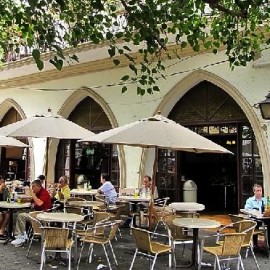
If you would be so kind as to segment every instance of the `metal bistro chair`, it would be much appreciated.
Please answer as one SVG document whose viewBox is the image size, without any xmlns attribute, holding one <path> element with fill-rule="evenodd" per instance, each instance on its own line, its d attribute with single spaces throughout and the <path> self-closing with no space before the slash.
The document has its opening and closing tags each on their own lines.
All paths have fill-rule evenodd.
<svg viewBox="0 0 270 270">
<path fill-rule="evenodd" d="M 258 262 L 253 249 L 253 235 L 255 228 L 257 224 L 255 221 L 249 220 L 242 220 L 237 222 L 229 224 L 221 228 L 218 232 L 218 235 L 223 230 L 229 227 L 233 227 L 238 233 L 244 233 L 246 234 L 243 242 L 241 247 L 244 248 L 246 248 L 246 252 L 245 257 L 247 257 L 248 253 L 249 249 L 250 250 L 253 256 L 257 269 L 260 270 L 260 268 L 258 264 Z M 216 240 L 219 241 L 219 239 Z"/>
<path fill-rule="evenodd" d="M 253 236 L 257 236 L 262 235 L 264 236 L 265 247 L 266 245 L 267 250 L 269 250 L 268 235 L 268 229 L 263 220 L 262 221 L 262 227 L 261 225 L 258 229 L 258 224 L 255 228 L 253 234 Z M 248 218 L 244 217 L 246 216 L 240 215 L 229 214 L 229 215 L 231 219 L 232 223 L 237 223 L 239 221 L 245 220 Z M 239 231 L 239 225 L 235 224 L 234 227 L 235 231 Z M 269 252 L 268 255 L 269 257 Z"/>
<path fill-rule="evenodd" d="M 44 213 L 41 211 L 33 211 L 35 212 L 30 212 L 29 214 L 31 225 L 31 234 L 30 241 L 26 255 L 27 258 L 29 255 L 30 250 L 32 245 L 33 240 L 36 238 L 41 238 L 42 234 L 42 228 L 41 230 L 42 225 L 40 221 L 36 218 L 39 213 Z"/>
<path fill-rule="evenodd" d="M 67 228 L 45 227 L 42 227 L 43 237 L 44 240 L 43 245 L 41 257 L 41 263 L 40 270 L 43 269 L 43 265 L 45 264 L 46 260 L 46 254 L 47 252 L 60 253 L 66 253 L 68 256 L 68 269 L 71 270 L 71 249 L 74 242 L 70 237 L 69 239 L 69 229 Z"/>
<path fill-rule="evenodd" d="M 221 262 L 226 261 L 228 262 L 232 260 L 237 260 L 237 269 L 239 270 L 239 265 L 244 270 L 243 264 L 240 253 L 242 245 L 246 235 L 245 233 L 227 233 L 229 234 L 224 234 L 219 236 L 223 238 L 223 241 L 218 243 L 214 246 L 206 246 L 202 248 L 203 252 L 206 252 L 215 256 L 214 269 L 216 269 L 216 265 L 217 265 L 219 270 L 221 270 Z M 205 237 L 202 241 L 204 243 L 205 239 L 209 238 L 210 237 Z M 199 270 L 200 268 L 202 266 L 199 266 Z M 209 236 L 212 237 L 214 236 Z"/>
<path fill-rule="evenodd" d="M 175 254 L 176 252 L 175 246 L 178 245 L 183 245 L 182 256 L 183 258 L 185 249 L 185 244 L 188 244 L 193 243 L 193 236 L 186 233 L 185 228 L 177 226 L 173 224 L 173 220 L 176 218 L 180 218 L 183 216 L 175 215 L 171 214 L 171 215 L 165 217 L 164 220 L 168 231 L 169 239 L 169 243 L 172 247 L 174 251 Z M 172 265 L 172 257 L 170 253 L 169 255 L 169 267 L 173 266 Z"/>
<path fill-rule="evenodd" d="M 138 228 L 132 228 L 132 233 L 135 241 L 136 247 L 135 253 L 130 267 L 130 270 L 132 269 L 136 258 L 137 254 L 140 254 L 147 257 L 151 259 L 153 259 L 151 270 L 154 270 L 154 268 L 156 261 L 158 255 L 168 253 L 173 253 L 174 263 L 174 270 L 175 268 L 175 259 L 173 247 L 171 245 L 167 245 L 156 241 L 152 241 L 150 236 L 154 234 L 154 235 L 168 238 L 168 236 L 162 234 L 152 233 L 146 230 Z"/>
<path fill-rule="evenodd" d="M 118 263 L 115 255 L 113 249 L 111 242 L 114 239 L 120 223 L 120 221 L 113 221 L 115 222 L 108 221 L 104 221 L 106 222 L 97 223 L 96 226 L 92 229 L 90 229 L 90 234 L 88 230 L 86 231 L 84 236 L 80 239 L 82 242 L 82 246 L 78 263 L 77 268 L 78 269 L 79 269 L 80 259 L 81 261 L 82 252 L 86 243 L 90 244 L 90 245 L 88 256 L 88 260 L 90 264 L 92 261 L 92 257 L 94 245 L 102 245 L 110 270 L 112 270 L 111 265 L 107 251 L 106 246 L 110 246 L 111 251 L 116 265 L 118 265 Z M 100 229 L 103 231 L 103 235 L 96 234 L 96 232 Z"/>
</svg>

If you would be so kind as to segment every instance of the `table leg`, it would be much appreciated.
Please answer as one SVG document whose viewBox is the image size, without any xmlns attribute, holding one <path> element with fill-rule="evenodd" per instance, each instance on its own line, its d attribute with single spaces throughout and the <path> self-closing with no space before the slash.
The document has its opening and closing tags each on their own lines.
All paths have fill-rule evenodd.
<svg viewBox="0 0 270 270">
<path fill-rule="evenodd" d="M 200 251 L 199 250 L 199 243 L 198 239 L 199 229 L 197 228 L 193 228 L 193 238 L 192 251 L 191 260 L 190 264 L 186 265 L 177 265 L 177 268 L 189 268 L 191 267 L 196 269 L 199 270 L 199 267 L 200 265 L 198 261 L 198 255 Z"/>
</svg>

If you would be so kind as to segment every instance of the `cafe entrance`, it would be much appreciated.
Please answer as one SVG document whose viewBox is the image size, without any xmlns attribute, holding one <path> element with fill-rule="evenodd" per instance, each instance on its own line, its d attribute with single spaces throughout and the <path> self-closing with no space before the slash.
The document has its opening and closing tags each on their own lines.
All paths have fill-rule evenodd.
<svg viewBox="0 0 270 270">
<path fill-rule="evenodd" d="M 100 177 L 101 173 L 106 173 L 108 174 L 113 185 L 117 188 L 119 185 L 119 180 L 120 176 L 119 167 L 117 146 L 115 145 L 102 144 L 87 142 L 79 142 L 76 140 L 60 140 L 57 153 L 55 171 L 56 181 L 62 175 L 68 176 L 70 180 L 70 187 L 77 187 L 86 181 L 95 189 L 100 187 Z M 68 119 L 77 124 L 95 133 L 98 133 L 112 128 L 109 120 L 102 108 L 95 100 L 90 97 L 86 97 L 76 106 L 69 116 Z"/>
<path fill-rule="evenodd" d="M 176 104 L 167 117 L 189 128 L 195 132 L 221 145 L 231 151 L 234 155 L 228 154 L 215 154 L 211 153 L 203 154 L 197 154 L 177 151 L 165 150 L 159 150 L 159 164 L 157 184 L 162 193 L 170 196 L 172 201 L 183 201 L 183 195 L 182 187 L 185 180 L 192 180 L 198 185 L 198 202 L 205 204 L 208 211 L 224 211 L 232 212 L 243 207 L 246 198 L 252 195 L 252 187 L 254 183 L 262 184 L 263 180 L 262 167 L 259 153 L 255 137 L 252 128 L 245 115 L 239 106 L 225 91 L 213 84 L 207 81 L 203 81 L 188 91 Z"/>
</svg>

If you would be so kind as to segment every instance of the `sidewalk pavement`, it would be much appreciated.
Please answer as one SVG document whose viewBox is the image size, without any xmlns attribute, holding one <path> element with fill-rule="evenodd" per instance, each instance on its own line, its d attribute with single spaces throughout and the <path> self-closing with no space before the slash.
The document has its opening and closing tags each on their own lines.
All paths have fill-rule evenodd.
<svg viewBox="0 0 270 270">
<path fill-rule="evenodd" d="M 17 248 L 10 244 L 4 245 L 0 242 L 0 270 L 27 270 L 31 269 L 35 270 L 40 268 L 40 241 L 34 241 L 30 252 L 29 259 L 25 256 L 28 248 L 28 244 Z M 126 270 L 130 267 L 135 249 L 135 245 L 131 234 L 130 233 L 130 229 L 126 228 L 121 230 L 122 234 L 122 239 L 118 235 L 117 242 L 115 239 L 112 244 L 119 264 L 118 268 L 114 262 L 110 252 L 109 253 L 113 269 Z M 85 247 L 79 269 L 99 269 L 106 270 L 108 269 L 105 255 L 101 246 L 94 247 L 94 253 L 93 262 L 90 264 L 86 262 L 88 247 Z M 181 258 L 182 244 L 181 247 L 177 246 L 177 263 L 182 264 L 187 263 L 191 255 L 191 245 L 187 245 L 185 252 L 184 258 Z M 256 254 L 261 270 L 270 270 L 270 259 L 262 252 L 256 252 Z M 148 260 L 137 255 L 133 270 L 150 269 L 150 264 Z M 168 255 L 164 256 L 158 257 L 155 268 L 157 270 L 163 270 L 172 269 L 168 267 Z M 250 252 L 247 259 L 243 259 L 245 270 L 253 270 L 257 268 Z M 67 269 L 67 266 L 60 265 L 58 261 L 53 261 L 48 259 L 44 269 Z M 214 260 L 213 256 L 204 255 L 202 260 L 206 263 L 213 263 Z M 201 270 L 208 270 L 213 269 L 213 267 L 205 266 Z M 231 263 L 230 266 L 230 270 L 236 269 L 235 264 Z M 72 260 L 72 270 L 77 268 Z M 185 268 L 184 266 L 183 270 L 193 269 L 191 268 Z M 202 232 L 202 234 L 209 234 L 209 232 Z M 243 251 L 243 258 L 245 254 Z M 80 253 L 80 247 L 78 249 Z"/>
</svg>

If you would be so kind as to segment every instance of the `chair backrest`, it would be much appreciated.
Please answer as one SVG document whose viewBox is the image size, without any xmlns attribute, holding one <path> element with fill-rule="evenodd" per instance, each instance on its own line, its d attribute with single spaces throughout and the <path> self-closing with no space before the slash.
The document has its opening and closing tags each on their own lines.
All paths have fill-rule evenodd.
<svg viewBox="0 0 270 270">
<path fill-rule="evenodd" d="M 184 228 L 179 226 L 177 226 L 173 224 L 173 220 L 176 218 L 180 218 L 183 216 L 177 215 L 172 214 L 165 217 L 164 216 L 164 220 L 169 232 L 169 235 L 175 240 L 177 239 L 181 239 L 185 238 Z"/>
<path fill-rule="evenodd" d="M 111 224 L 111 228 L 108 238 L 109 241 L 113 241 L 111 240 L 115 239 L 116 234 L 121 223 L 121 220 L 117 220 Z"/>
<path fill-rule="evenodd" d="M 149 252 L 153 253 L 152 250 L 151 245 L 150 236 L 149 232 L 143 229 L 133 227 L 132 230 L 132 232 L 137 249 L 142 252 L 149 253 Z"/>
<path fill-rule="evenodd" d="M 83 208 L 78 207 L 66 206 L 65 209 L 66 213 L 72 213 L 82 215 L 83 213 Z"/>
<path fill-rule="evenodd" d="M 222 235 L 224 236 L 224 238 L 222 248 L 222 252 L 221 256 L 238 256 L 240 252 L 244 239 L 246 235 L 245 233 L 230 233 Z"/>
<path fill-rule="evenodd" d="M 121 215 L 125 209 L 126 205 L 122 204 L 118 204 L 117 207 L 118 207 L 114 216 L 115 221 L 116 220 L 120 220 L 121 219 Z"/>
<path fill-rule="evenodd" d="M 109 220 L 111 216 L 108 212 L 94 212 L 93 215 L 93 221 L 92 225 L 95 226 L 103 223 Z M 98 235 L 103 235 L 104 233 L 104 229 L 106 228 L 101 226 L 99 227 L 95 230 L 95 234 Z M 92 234 L 92 232 L 90 229 L 90 234 Z"/>
<path fill-rule="evenodd" d="M 243 220 L 238 222 L 239 226 L 239 233 L 245 233 L 245 237 L 243 243 L 243 245 L 249 245 L 252 241 L 254 231 L 257 224 L 257 222 L 250 220 Z"/>
<path fill-rule="evenodd" d="M 229 214 L 230 217 L 233 224 L 232 224 L 235 231 L 238 232 L 240 231 L 240 224 L 239 222 L 245 219 L 241 216 L 232 214 Z"/>
<path fill-rule="evenodd" d="M 37 215 L 40 213 L 44 213 L 41 211 L 34 211 L 29 213 L 30 220 L 34 235 L 41 235 L 42 233 L 42 228 L 41 230 L 42 225 L 40 221 L 37 219 Z"/>
<path fill-rule="evenodd" d="M 105 195 L 101 194 L 96 194 L 95 197 L 96 201 L 104 202 L 105 204 Z"/>
<path fill-rule="evenodd" d="M 67 228 L 46 227 L 43 227 L 42 230 L 43 231 L 44 245 L 45 249 L 53 249 L 66 248 L 67 246 L 69 233 L 69 229 Z"/>
<path fill-rule="evenodd" d="M 165 209 L 166 206 L 169 199 L 170 199 L 169 197 L 166 197 L 162 198 L 158 198 L 154 200 L 154 205 L 155 207 L 159 207 L 161 211 Z"/>
</svg>

